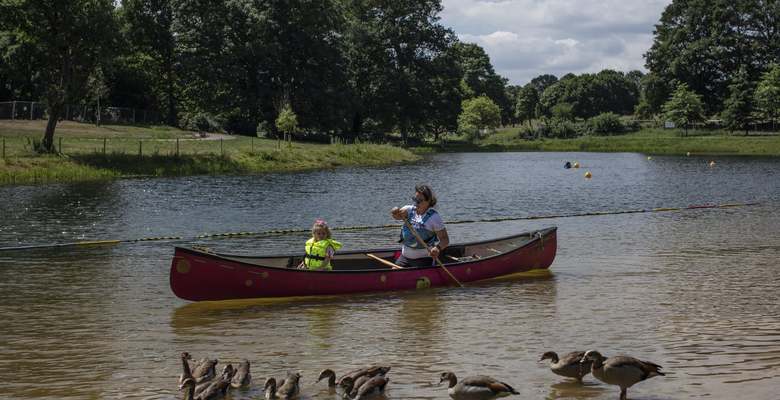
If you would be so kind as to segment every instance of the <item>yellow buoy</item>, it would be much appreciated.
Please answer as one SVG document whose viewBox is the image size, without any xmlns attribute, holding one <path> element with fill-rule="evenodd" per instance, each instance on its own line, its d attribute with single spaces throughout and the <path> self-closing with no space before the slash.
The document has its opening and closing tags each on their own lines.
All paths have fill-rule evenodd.
<svg viewBox="0 0 780 400">
<path fill-rule="evenodd" d="M 573 168 L 578 168 L 580 167 L 579 163 L 575 161 L 573 164 Z"/>
<path fill-rule="evenodd" d="M 710 168 L 711 167 L 715 166 L 715 161 L 710 161 L 709 164 Z"/>
<path fill-rule="evenodd" d="M 588 171 L 584 174 L 585 178 L 590 179 L 592 176 L 591 172 L 589 171 Z"/>
</svg>

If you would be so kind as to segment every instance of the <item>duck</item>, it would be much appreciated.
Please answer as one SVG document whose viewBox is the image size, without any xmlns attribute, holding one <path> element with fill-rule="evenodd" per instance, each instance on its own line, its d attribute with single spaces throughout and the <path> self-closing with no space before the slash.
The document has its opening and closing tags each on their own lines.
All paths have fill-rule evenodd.
<svg viewBox="0 0 780 400">
<path fill-rule="evenodd" d="M 478 376 L 468 377 L 459 382 L 455 374 L 449 371 L 441 373 L 440 383 L 447 381 L 449 382 L 448 395 L 455 400 L 483 400 L 512 395 L 519 394 L 512 386 L 488 376 Z"/>
<path fill-rule="evenodd" d="M 546 351 L 541 357 L 539 361 L 542 361 L 546 359 L 550 359 L 550 368 L 552 372 L 558 375 L 571 378 L 574 378 L 581 383 L 584 376 L 591 372 L 591 361 L 581 362 L 585 353 L 584 351 L 576 351 L 568 353 L 559 359 L 557 353 L 552 351 Z"/>
<path fill-rule="evenodd" d="M 250 364 L 248 360 L 245 359 L 240 362 L 236 371 L 231 381 L 231 387 L 236 388 L 244 387 L 248 386 L 251 382 Z"/>
<path fill-rule="evenodd" d="M 375 395 L 383 393 L 385 388 L 389 381 L 389 378 L 380 374 L 367 379 L 361 385 L 357 386 L 355 381 L 350 377 L 346 377 L 342 380 L 341 385 L 344 389 L 345 397 L 354 400 L 362 400 Z M 361 378 L 366 376 L 364 374 Z"/>
<path fill-rule="evenodd" d="M 591 369 L 593 376 L 604 383 L 621 387 L 620 400 L 626 400 L 627 394 L 627 389 L 637 383 L 656 376 L 665 376 L 660 365 L 648 361 L 644 361 L 628 356 L 615 356 L 607 358 L 603 356 L 597 351 L 590 350 L 585 353 L 581 362 L 592 362 Z"/>
<path fill-rule="evenodd" d="M 187 352 L 181 352 L 182 369 L 183 371 L 179 379 L 179 386 L 182 390 L 184 382 L 188 378 L 192 378 L 192 375 L 188 360 L 192 359 L 191 355 Z"/>
<path fill-rule="evenodd" d="M 213 379 L 216 375 L 216 366 L 218 363 L 218 359 L 202 359 L 200 363 L 193 369 L 192 374 L 193 378 L 195 379 L 196 383 L 200 383 L 209 380 Z"/>
<path fill-rule="evenodd" d="M 359 368 L 346 373 L 342 377 L 337 380 L 335 372 L 331 369 L 323 369 L 318 377 L 317 382 L 321 381 L 323 379 L 327 378 L 328 386 L 331 387 L 335 387 L 340 386 L 344 379 L 348 377 L 353 379 L 356 387 L 358 387 L 359 378 L 366 377 L 362 382 L 364 382 L 370 378 L 380 374 L 385 375 L 390 371 L 391 367 L 387 366 L 374 365 L 372 366 Z"/>
<path fill-rule="evenodd" d="M 301 377 L 300 373 L 287 372 L 287 378 L 280 382 L 278 388 L 276 380 L 272 377 L 267 379 L 264 387 L 266 399 L 274 399 L 287 400 L 295 398 L 300 394 L 300 386 L 299 382 Z"/>
</svg>

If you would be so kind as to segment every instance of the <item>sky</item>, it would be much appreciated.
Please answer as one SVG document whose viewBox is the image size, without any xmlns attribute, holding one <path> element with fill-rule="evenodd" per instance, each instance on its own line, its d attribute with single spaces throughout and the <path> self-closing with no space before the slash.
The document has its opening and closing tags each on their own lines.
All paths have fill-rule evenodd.
<svg viewBox="0 0 780 400">
<path fill-rule="evenodd" d="M 480 44 L 488 54 L 497 73 L 509 79 L 510 84 L 521 85 L 542 74 L 552 74 L 558 77 L 570 72 L 576 74 L 597 72 L 607 68 L 625 72 L 636 69 L 645 72 L 643 54 L 652 46 L 654 25 L 658 23 L 662 12 L 672 0 L 443 0 L 444 11 L 440 14 L 442 24 L 454 30 L 461 41 Z"/>
</svg>

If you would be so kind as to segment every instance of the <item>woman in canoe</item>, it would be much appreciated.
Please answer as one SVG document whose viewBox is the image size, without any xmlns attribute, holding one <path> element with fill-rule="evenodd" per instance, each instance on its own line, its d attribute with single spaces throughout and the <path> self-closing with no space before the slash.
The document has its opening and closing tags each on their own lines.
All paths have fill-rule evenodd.
<svg viewBox="0 0 780 400">
<path fill-rule="evenodd" d="M 412 232 L 404 225 L 401 234 L 402 249 L 401 254 L 395 263 L 402 267 L 416 267 L 433 265 L 434 261 L 449 244 L 449 238 L 442 217 L 434 208 L 437 200 L 430 186 L 422 184 L 415 187 L 415 193 L 412 198 L 413 204 L 391 209 L 391 215 L 394 219 L 408 221 L 426 245 L 421 244 Z"/>
</svg>

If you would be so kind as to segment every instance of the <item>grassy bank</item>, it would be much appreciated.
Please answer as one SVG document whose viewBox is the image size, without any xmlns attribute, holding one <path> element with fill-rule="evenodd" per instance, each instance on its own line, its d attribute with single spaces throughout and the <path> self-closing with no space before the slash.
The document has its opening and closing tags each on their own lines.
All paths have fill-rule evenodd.
<svg viewBox="0 0 780 400">
<path fill-rule="evenodd" d="M 169 127 L 96 126 L 71 122 L 60 123 L 55 136 L 55 145 L 61 155 L 39 155 L 33 151 L 33 142 L 42 138 L 44 121 L 0 121 L 0 142 L 4 143 L 4 157 L 0 158 L 0 184 L 16 184 L 106 179 L 133 176 L 164 176 L 210 174 L 247 174 L 269 172 L 298 171 L 341 166 L 376 166 L 417 160 L 418 156 L 395 146 L 366 144 L 335 145 L 302 143 L 285 143 L 267 139 L 222 135 L 210 135 L 202 137 L 196 133 Z"/>
<path fill-rule="evenodd" d="M 688 136 L 680 137 L 680 130 L 644 129 L 634 133 L 616 136 L 585 136 L 572 139 L 547 139 L 527 140 L 520 137 L 519 128 L 505 128 L 474 144 L 454 144 L 443 147 L 447 151 L 547 151 L 622 152 L 633 152 L 663 155 L 683 155 L 687 153 L 703 155 L 747 155 L 780 156 L 780 135 L 761 134 L 753 133 L 747 136 L 741 134 L 733 135 L 725 131 L 690 131 Z"/>
</svg>

